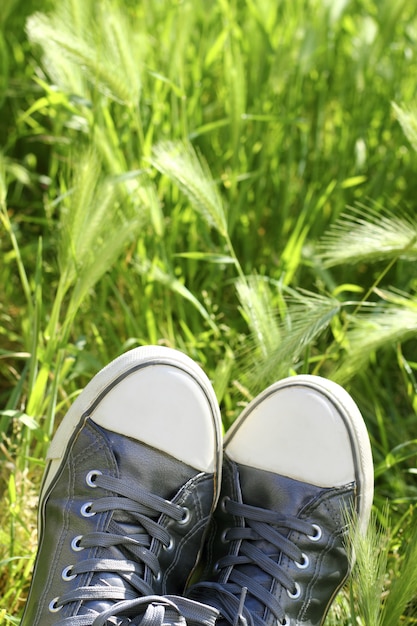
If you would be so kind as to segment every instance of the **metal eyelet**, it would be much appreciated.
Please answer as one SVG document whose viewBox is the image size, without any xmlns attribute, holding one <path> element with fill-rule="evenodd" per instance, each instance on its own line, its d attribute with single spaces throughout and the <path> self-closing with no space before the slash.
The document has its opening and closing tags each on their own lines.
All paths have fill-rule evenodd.
<svg viewBox="0 0 417 626">
<path fill-rule="evenodd" d="M 292 593 L 287 589 L 287 593 L 290 598 L 293 599 L 297 599 L 300 597 L 301 593 L 301 589 L 299 584 L 297 583 L 295 583 L 295 591 L 296 592 Z"/>
<path fill-rule="evenodd" d="M 316 524 L 312 524 L 312 528 L 314 529 L 314 534 L 312 535 L 308 535 L 308 537 L 311 541 L 315 541 L 315 542 L 320 540 L 322 536 L 322 531 L 321 527 Z"/>
<path fill-rule="evenodd" d="M 302 553 L 302 560 L 299 562 L 295 561 L 295 563 L 296 567 L 300 569 L 304 569 L 308 568 L 310 562 L 308 556 L 304 553 Z"/>
<path fill-rule="evenodd" d="M 182 512 L 183 514 L 181 518 L 178 522 L 179 524 L 184 525 L 188 523 L 190 519 L 191 515 L 190 511 L 187 507 L 183 507 Z"/>
<path fill-rule="evenodd" d="M 48 608 L 51 613 L 59 612 L 62 608 L 62 605 L 58 605 L 59 599 L 59 597 L 55 597 L 49 604 Z"/>
<path fill-rule="evenodd" d="M 73 566 L 71 565 L 64 568 L 61 574 L 62 579 L 65 581 L 70 581 L 76 578 L 76 574 L 72 574 L 72 572 Z"/>
<path fill-rule="evenodd" d="M 158 571 L 158 573 L 153 575 L 154 582 L 160 582 L 162 578 L 162 574 L 161 571 Z"/>
<path fill-rule="evenodd" d="M 230 497 L 228 496 L 224 496 L 221 501 L 220 506 L 222 512 L 227 513 L 227 504 L 230 500 Z"/>
<path fill-rule="evenodd" d="M 98 470 L 90 470 L 86 476 L 85 480 L 87 485 L 92 488 L 97 488 L 96 479 L 98 475 L 102 475 L 102 472 Z"/>
<path fill-rule="evenodd" d="M 170 537 L 168 545 L 163 545 L 163 550 L 167 552 L 173 551 L 175 543 L 172 537 Z"/>
<path fill-rule="evenodd" d="M 71 542 L 71 549 L 76 552 L 84 550 L 84 547 L 83 547 L 79 544 L 83 537 L 82 535 L 77 535 L 79 536 L 74 537 L 72 541 Z"/>
<path fill-rule="evenodd" d="M 80 510 L 81 515 L 84 517 L 91 517 L 95 515 L 97 513 L 91 510 L 91 508 L 93 503 L 92 502 L 88 502 L 84 504 L 83 504 Z"/>
</svg>

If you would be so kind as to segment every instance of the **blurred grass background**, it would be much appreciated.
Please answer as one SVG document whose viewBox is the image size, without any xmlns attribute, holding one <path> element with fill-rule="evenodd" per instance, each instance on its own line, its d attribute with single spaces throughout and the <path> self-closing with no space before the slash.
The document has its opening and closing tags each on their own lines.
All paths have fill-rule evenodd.
<svg viewBox="0 0 417 626">
<path fill-rule="evenodd" d="M 203 0 L 3 0 L 0 15 L 0 488 L 4 504 L 0 512 L 0 615 L 3 623 L 17 625 L 27 591 L 36 543 L 36 506 L 44 455 L 57 423 L 85 383 L 112 358 L 134 346 L 157 342 L 183 350 L 200 363 L 214 382 L 226 430 L 249 399 L 280 376 L 303 372 L 325 375 L 345 385 L 360 407 L 369 429 L 375 462 L 376 488 L 373 522 L 365 544 L 358 547 L 357 575 L 332 608 L 326 623 L 394 626 L 415 623 L 416 575 L 414 571 L 417 431 L 416 337 L 417 177 L 417 5 L 410 0 L 216 0 L 209 5 Z"/>
</svg>

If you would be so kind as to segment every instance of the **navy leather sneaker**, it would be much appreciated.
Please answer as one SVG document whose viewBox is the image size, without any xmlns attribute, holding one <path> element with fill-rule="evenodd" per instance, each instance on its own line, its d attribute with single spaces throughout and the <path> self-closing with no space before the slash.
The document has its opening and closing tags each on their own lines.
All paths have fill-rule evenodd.
<svg viewBox="0 0 417 626">
<path fill-rule="evenodd" d="M 216 607 L 229 624 L 253 624 L 257 626 L 317 626 L 322 624 L 332 601 L 348 576 L 352 564 L 347 542 L 349 533 L 366 530 L 373 497 L 373 468 L 369 437 L 359 410 L 347 392 L 335 383 L 316 376 L 301 375 L 285 379 L 272 385 L 251 402 L 225 437 L 222 491 L 205 550 L 207 567 L 199 582 L 189 590 L 189 597 Z"/>
<path fill-rule="evenodd" d="M 218 499 L 221 461 L 221 422 L 216 398 L 210 382 L 198 365 L 181 353 L 169 348 L 151 346 L 135 349 L 119 357 L 98 373 L 78 397 L 61 423 L 50 446 L 40 499 L 39 518 L 39 546 L 30 591 L 21 626 L 81 626 L 111 624 L 140 624 L 146 613 L 145 623 L 184 623 L 184 617 L 192 624 L 196 614 L 198 623 L 214 623 L 216 612 L 178 597 L 187 585 L 197 563 L 209 519 Z"/>
</svg>

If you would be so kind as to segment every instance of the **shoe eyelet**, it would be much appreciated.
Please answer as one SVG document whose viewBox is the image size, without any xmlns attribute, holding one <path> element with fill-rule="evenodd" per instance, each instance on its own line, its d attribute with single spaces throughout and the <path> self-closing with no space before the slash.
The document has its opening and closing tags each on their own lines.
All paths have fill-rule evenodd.
<svg viewBox="0 0 417 626">
<path fill-rule="evenodd" d="M 88 502 L 81 506 L 80 512 L 83 517 L 91 517 L 95 515 L 97 513 L 93 511 L 91 509 L 93 503 L 92 502 Z"/>
<path fill-rule="evenodd" d="M 74 537 L 72 541 L 71 542 L 71 549 L 76 552 L 84 550 L 84 546 L 83 548 L 80 544 L 80 542 L 83 537 L 82 535 L 77 535 L 79 536 Z"/>
<path fill-rule="evenodd" d="M 285 616 L 283 621 L 277 621 L 277 626 L 290 626 L 290 619 Z"/>
<path fill-rule="evenodd" d="M 167 545 L 163 545 L 163 550 L 167 552 L 173 551 L 175 543 L 172 537 L 170 537 L 169 542 Z"/>
<path fill-rule="evenodd" d="M 224 530 L 223 530 L 221 534 L 220 539 L 221 543 L 225 544 L 229 543 L 229 541 L 227 537 L 227 535 L 230 529 L 228 528 Z"/>
<path fill-rule="evenodd" d="M 64 568 L 61 574 L 62 579 L 65 581 L 70 581 L 76 578 L 76 574 L 72 574 L 73 566 L 71 565 Z"/>
<path fill-rule="evenodd" d="M 153 575 L 154 582 L 160 582 L 162 578 L 162 576 L 161 571 L 158 571 L 158 573 Z"/>
<path fill-rule="evenodd" d="M 300 569 L 304 569 L 308 568 L 310 562 L 308 556 L 304 553 L 302 553 L 302 558 L 300 562 L 295 561 L 295 563 L 296 567 Z"/>
<path fill-rule="evenodd" d="M 321 527 L 316 524 L 312 524 L 312 528 L 314 529 L 314 534 L 312 535 L 308 535 L 308 538 L 312 541 L 316 542 L 320 540 L 322 536 L 322 531 Z"/>
<path fill-rule="evenodd" d="M 301 595 L 301 589 L 299 584 L 297 583 L 295 583 L 295 591 L 296 592 L 292 593 L 287 589 L 287 593 L 289 597 L 289 598 L 294 599 L 294 600 L 299 598 Z"/>
<path fill-rule="evenodd" d="M 85 480 L 87 485 L 92 488 L 97 488 L 96 480 L 97 476 L 102 475 L 102 472 L 98 470 L 90 470 L 86 476 Z"/>
<path fill-rule="evenodd" d="M 182 516 L 180 520 L 178 522 L 179 524 L 184 525 L 188 523 L 190 519 L 191 515 L 190 511 L 187 507 L 183 507 L 182 512 Z"/>
<path fill-rule="evenodd" d="M 48 608 L 51 613 L 55 613 L 60 611 L 62 609 L 62 605 L 60 605 L 58 604 L 59 600 L 59 597 L 55 597 L 49 604 Z"/>
<path fill-rule="evenodd" d="M 214 563 L 212 570 L 213 574 L 218 575 L 220 571 L 220 568 L 219 561 L 218 561 Z"/>
<path fill-rule="evenodd" d="M 230 497 L 228 496 L 224 496 L 221 501 L 220 506 L 222 512 L 227 513 L 228 513 L 227 509 L 227 505 L 230 500 Z"/>
</svg>

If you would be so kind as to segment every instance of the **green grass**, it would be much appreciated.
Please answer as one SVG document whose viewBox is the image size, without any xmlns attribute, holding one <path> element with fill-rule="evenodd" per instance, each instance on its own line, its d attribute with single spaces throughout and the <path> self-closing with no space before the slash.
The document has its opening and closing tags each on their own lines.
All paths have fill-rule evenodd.
<svg viewBox="0 0 417 626">
<path fill-rule="evenodd" d="M 45 453 L 55 427 L 81 388 L 100 367 L 128 348 L 153 342 L 178 347 L 202 364 L 214 383 L 226 429 L 247 401 L 269 382 L 293 372 L 316 373 L 344 383 L 361 408 L 371 435 L 376 477 L 374 520 L 365 543 L 358 546 L 358 576 L 336 602 L 326 623 L 390 626 L 415 623 L 415 588 L 411 565 L 417 542 L 413 528 L 416 501 L 417 407 L 416 191 L 417 147 L 415 80 L 417 65 L 417 5 L 406 0 L 214 0 L 208 8 L 204 0 L 153 1 L 3 0 L 0 18 L 0 424 L 0 489 L 4 504 L 0 513 L 0 586 L 2 623 L 17 624 L 27 591 L 36 543 L 36 501 Z"/>
</svg>

